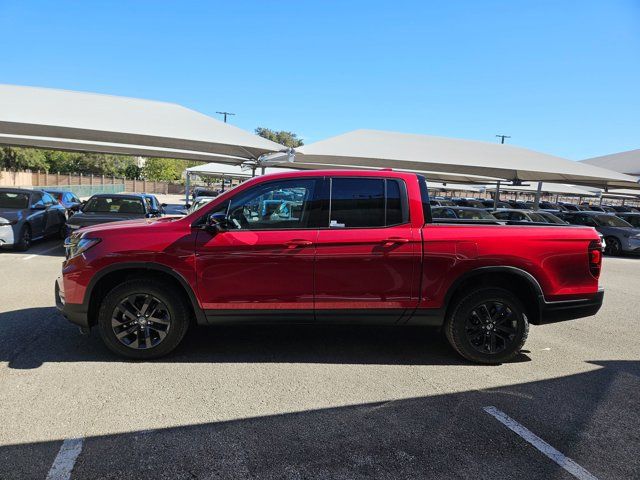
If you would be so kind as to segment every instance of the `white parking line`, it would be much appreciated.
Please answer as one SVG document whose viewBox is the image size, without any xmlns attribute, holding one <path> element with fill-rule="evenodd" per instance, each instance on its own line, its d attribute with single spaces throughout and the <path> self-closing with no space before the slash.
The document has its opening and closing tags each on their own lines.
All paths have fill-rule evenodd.
<svg viewBox="0 0 640 480">
<path fill-rule="evenodd" d="M 576 477 L 581 480 L 598 480 L 596 477 L 536 435 L 500 410 L 493 406 L 487 406 L 482 409 L 488 413 L 532 445 L 537 449 L 564 469 Z"/>
<path fill-rule="evenodd" d="M 69 480 L 76 461 L 82 450 L 84 438 L 74 438 L 72 439 L 65 439 L 47 475 L 46 480 Z"/>
<path fill-rule="evenodd" d="M 27 260 L 38 256 L 42 254 L 50 252 L 57 249 L 62 248 L 58 245 L 55 246 L 41 251 L 23 258 L 23 260 Z"/>
</svg>

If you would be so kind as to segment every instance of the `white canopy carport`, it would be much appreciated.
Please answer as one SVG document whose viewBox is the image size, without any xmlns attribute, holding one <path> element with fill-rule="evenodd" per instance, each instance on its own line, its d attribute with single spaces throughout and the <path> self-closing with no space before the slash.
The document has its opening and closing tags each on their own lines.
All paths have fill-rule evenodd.
<svg viewBox="0 0 640 480">
<path fill-rule="evenodd" d="M 522 181 L 560 181 L 602 187 L 640 188 L 636 178 L 608 170 L 519 147 L 468 140 L 454 139 L 432 136 L 370 130 L 358 130 L 297 148 L 295 152 L 294 163 L 301 165 L 305 163 L 366 166 L 379 168 L 388 167 L 411 170 L 488 176 L 518 183 Z M 270 155 L 271 159 L 278 155 Z"/>
<path fill-rule="evenodd" d="M 121 154 L 168 157 L 239 164 L 248 160 L 257 161 L 263 154 L 285 151 L 286 147 L 177 104 L 107 95 L 41 88 L 0 85 L 0 144 Z"/>
<path fill-rule="evenodd" d="M 399 171 L 419 174 L 425 176 L 430 184 L 432 180 L 442 182 L 454 182 L 483 185 L 499 181 L 501 179 L 475 175 L 469 175 L 441 172 L 417 170 L 411 170 L 399 168 L 394 168 L 395 171 Z M 285 168 L 304 170 L 308 170 L 321 169 L 325 170 L 336 169 L 340 170 L 345 169 L 380 170 L 380 167 L 357 165 L 342 165 L 330 164 L 308 163 L 300 163 L 295 161 L 292 163 L 272 163 L 276 165 L 280 165 Z"/>
<path fill-rule="evenodd" d="M 549 194 L 560 194 L 580 196 L 595 196 L 598 194 L 591 190 L 571 185 L 563 184 L 558 184 L 543 182 L 539 192 Z M 518 186 L 504 185 L 501 187 L 501 191 L 516 192 L 537 193 L 539 187 L 532 185 L 524 185 Z M 497 187 L 487 186 L 487 191 L 495 191 Z"/>
<path fill-rule="evenodd" d="M 210 163 L 187 168 L 185 172 L 186 176 L 185 200 L 188 204 L 188 200 L 191 180 L 192 175 L 215 177 L 223 180 L 223 192 L 224 190 L 224 179 L 230 179 L 245 180 L 254 176 L 256 168 L 256 164 L 244 165 L 232 165 L 213 162 Z M 265 169 L 265 173 L 275 173 L 290 172 L 290 169 L 271 167 L 261 167 Z"/>
<path fill-rule="evenodd" d="M 583 160 L 581 162 L 603 168 L 635 176 L 640 176 L 640 149 L 636 149 L 634 150 L 628 151 L 591 158 Z"/>
<path fill-rule="evenodd" d="M 461 184 L 455 183 L 427 182 L 428 190 L 443 191 L 464 191 L 477 193 L 481 193 L 485 191 L 485 187 L 480 185 Z"/>
</svg>

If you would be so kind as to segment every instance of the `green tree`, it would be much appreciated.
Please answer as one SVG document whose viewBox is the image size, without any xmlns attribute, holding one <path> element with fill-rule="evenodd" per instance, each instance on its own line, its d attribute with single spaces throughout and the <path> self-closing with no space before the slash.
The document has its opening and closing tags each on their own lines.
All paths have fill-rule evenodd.
<svg viewBox="0 0 640 480">
<path fill-rule="evenodd" d="M 47 170 L 47 160 L 43 150 L 29 148 L 9 147 L 3 147 L 0 151 L 0 166 L 5 169 L 14 170 Z"/>
<path fill-rule="evenodd" d="M 142 168 L 135 164 L 131 164 L 126 167 L 124 172 L 126 177 L 127 178 L 133 180 L 138 180 L 142 179 L 143 172 Z"/>
<path fill-rule="evenodd" d="M 260 136 L 267 139 L 288 147 L 295 148 L 303 145 L 303 139 L 299 138 L 295 133 L 287 131 L 277 131 L 262 127 L 255 128 L 255 133 Z"/>
<path fill-rule="evenodd" d="M 159 158 L 150 158 L 146 160 L 143 170 L 143 177 L 148 180 L 167 181 L 176 181 L 181 179 L 185 169 L 194 166 L 202 164 L 206 162 L 194 161 L 188 161 L 179 159 Z"/>
</svg>

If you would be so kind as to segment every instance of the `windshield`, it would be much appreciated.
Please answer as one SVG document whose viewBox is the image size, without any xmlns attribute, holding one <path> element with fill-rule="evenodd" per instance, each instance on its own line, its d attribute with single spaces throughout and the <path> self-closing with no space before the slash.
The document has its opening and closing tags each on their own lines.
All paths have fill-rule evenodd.
<svg viewBox="0 0 640 480">
<path fill-rule="evenodd" d="M 29 194 L 25 193 L 7 192 L 0 192 L 0 208 L 17 209 L 24 209 L 28 208 L 29 204 Z"/>
<path fill-rule="evenodd" d="M 483 210 L 456 210 L 456 214 L 457 214 L 459 218 L 463 219 L 476 220 L 495 220 L 495 217 Z"/>
<path fill-rule="evenodd" d="M 122 213 L 135 214 L 144 214 L 145 210 L 141 199 L 126 197 L 121 197 L 117 196 L 111 197 L 106 197 L 101 196 L 97 197 L 91 197 L 83 209 L 83 212 L 103 213 L 124 214 Z"/>
<path fill-rule="evenodd" d="M 534 212 L 529 212 L 528 214 L 532 222 L 543 223 L 549 223 L 541 214 Z"/>
<path fill-rule="evenodd" d="M 604 215 L 594 215 L 594 218 L 599 226 L 612 227 L 632 227 L 629 223 L 613 215 L 608 215 L 602 214 Z"/>
<path fill-rule="evenodd" d="M 542 212 L 537 213 L 544 218 L 548 223 L 561 224 L 565 224 L 568 222 L 566 222 L 560 218 L 550 213 Z"/>
</svg>

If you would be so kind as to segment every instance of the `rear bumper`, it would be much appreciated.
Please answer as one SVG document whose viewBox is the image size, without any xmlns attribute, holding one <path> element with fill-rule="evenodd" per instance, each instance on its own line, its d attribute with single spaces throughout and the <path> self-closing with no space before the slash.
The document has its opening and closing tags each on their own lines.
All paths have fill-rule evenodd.
<svg viewBox="0 0 640 480">
<path fill-rule="evenodd" d="M 89 328 L 88 312 L 83 304 L 70 304 L 65 302 L 65 296 L 62 277 L 57 277 L 54 288 L 55 300 L 56 306 L 68 320 L 72 323 L 84 328 Z"/>
<path fill-rule="evenodd" d="M 585 299 L 551 302 L 546 302 L 543 296 L 539 296 L 540 310 L 540 316 L 538 324 L 545 324 L 558 322 L 591 316 L 596 314 L 602 306 L 604 294 L 604 290 L 600 289 L 596 294 L 589 298 Z"/>
</svg>

